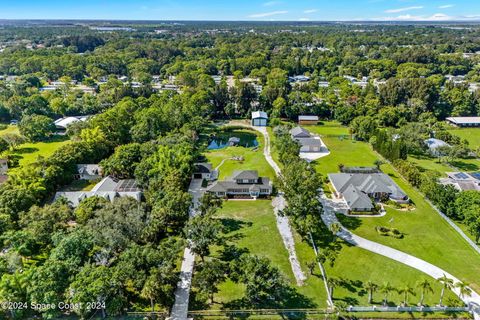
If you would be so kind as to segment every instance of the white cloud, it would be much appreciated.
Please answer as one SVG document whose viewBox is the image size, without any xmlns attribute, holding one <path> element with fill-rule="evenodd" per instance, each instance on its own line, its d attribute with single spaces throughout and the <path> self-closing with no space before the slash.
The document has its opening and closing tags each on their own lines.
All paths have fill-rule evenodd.
<svg viewBox="0 0 480 320">
<path fill-rule="evenodd" d="M 438 7 L 438 8 L 443 9 L 451 8 L 455 6 L 456 5 L 451 4 L 447 4 L 449 5 L 443 5 Z"/>
<path fill-rule="evenodd" d="M 425 7 L 421 6 L 412 6 L 410 7 L 406 7 L 394 9 L 385 10 L 386 13 L 396 13 L 408 11 L 413 10 L 422 9 Z"/>
<path fill-rule="evenodd" d="M 310 9 L 302 11 L 306 14 L 309 14 L 314 13 L 318 11 L 317 9 Z"/>
<path fill-rule="evenodd" d="M 391 21 L 446 21 L 459 20 L 462 18 L 460 17 L 454 17 L 441 13 L 437 13 L 429 16 L 421 15 L 411 15 L 409 14 L 401 15 L 394 17 L 386 17 L 376 18 L 372 20 Z"/>
<path fill-rule="evenodd" d="M 271 11 L 273 12 L 258 13 L 249 15 L 248 17 L 251 18 L 263 18 L 278 15 L 286 14 L 289 12 L 287 11 Z"/>
<path fill-rule="evenodd" d="M 263 3 L 264 8 L 265 7 L 269 7 L 277 5 L 283 3 L 280 1 L 270 1 Z"/>
<path fill-rule="evenodd" d="M 303 18 L 299 18 L 299 21 L 310 21 L 310 18 L 304 17 Z"/>
</svg>

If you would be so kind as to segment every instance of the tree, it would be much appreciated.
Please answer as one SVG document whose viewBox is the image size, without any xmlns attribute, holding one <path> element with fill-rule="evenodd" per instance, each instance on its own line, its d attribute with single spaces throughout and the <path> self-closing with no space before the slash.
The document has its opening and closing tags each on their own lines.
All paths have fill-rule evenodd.
<svg viewBox="0 0 480 320">
<path fill-rule="evenodd" d="M 327 284 L 329 289 L 329 294 L 332 299 L 333 299 L 334 289 L 341 283 L 339 279 L 331 277 L 330 276 L 327 280 Z"/>
<path fill-rule="evenodd" d="M 307 262 L 306 265 L 309 271 L 310 275 L 313 275 L 313 272 L 317 263 L 316 261 L 310 261 L 312 262 Z"/>
<path fill-rule="evenodd" d="M 30 141 L 34 142 L 41 141 L 46 139 L 56 131 L 55 126 L 52 119 L 46 116 L 40 115 L 28 115 L 23 117 L 19 124 L 19 129 L 20 133 L 24 136 Z"/>
<path fill-rule="evenodd" d="M 455 285 L 455 287 L 459 289 L 460 293 L 460 298 L 462 298 L 462 299 L 466 296 L 471 296 L 472 292 L 472 291 L 469 287 L 468 283 L 462 282 L 457 282 Z"/>
<path fill-rule="evenodd" d="M 152 316 L 155 311 L 155 300 L 158 295 L 159 295 L 160 287 L 160 279 L 158 279 L 158 273 L 154 271 L 147 279 L 141 291 L 140 296 L 145 299 L 149 299 L 152 313 Z"/>
<path fill-rule="evenodd" d="M 386 306 L 388 301 L 388 297 L 391 292 L 394 291 L 394 286 L 393 288 L 389 282 L 385 282 L 380 288 L 380 292 L 384 294 L 384 306 Z"/>
<path fill-rule="evenodd" d="M 199 255 L 203 261 L 206 256 L 210 253 L 210 246 L 219 243 L 220 239 L 221 223 L 210 215 L 198 215 L 190 219 L 185 229 L 186 237 L 189 240 L 187 245 L 194 253 Z"/>
<path fill-rule="evenodd" d="M 217 285 L 224 281 L 226 277 L 225 272 L 225 267 L 223 263 L 217 259 L 213 259 L 202 263 L 199 269 L 195 274 L 193 281 L 193 285 L 198 288 L 201 292 L 206 293 L 209 297 L 212 304 L 214 303 L 214 294 L 218 292 Z"/>
<path fill-rule="evenodd" d="M 10 151 L 15 151 L 17 147 L 21 144 L 25 142 L 25 138 L 22 136 L 18 134 L 12 133 L 6 133 L 2 135 L 1 134 L 0 139 L 1 139 L 6 142 L 9 147 Z"/>
<path fill-rule="evenodd" d="M 403 287 L 399 289 L 398 288 L 398 293 L 404 295 L 404 298 L 403 305 L 406 306 L 408 305 L 408 294 L 415 295 L 415 291 L 414 290 L 411 286 L 407 285 Z"/>
<path fill-rule="evenodd" d="M 369 281 L 364 285 L 364 289 L 368 291 L 369 294 L 368 299 L 368 303 L 371 304 L 372 304 L 373 300 L 373 293 L 377 291 L 378 289 L 378 285 L 371 281 Z"/>
<path fill-rule="evenodd" d="M 453 280 L 449 278 L 444 274 L 442 278 L 437 279 L 438 282 L 442 284 L 442 288 L 441 292 L 439 305 L 442 306 L 445 290 L 447 289 L 451 290 L 452 289 L 454 284 Z"/>
<path fill-rule="evenodd" d="M 418 281 L 417 288 L 419 288 L 421 291 L 421 298 L 419 303 L 422 307 L 424 303 L 425 294 L 428 293 L 432 293 L 433 295 L 433 289 L 429 280 L 428 279 L 424 279 L 419 282 Z"/>
</svg>

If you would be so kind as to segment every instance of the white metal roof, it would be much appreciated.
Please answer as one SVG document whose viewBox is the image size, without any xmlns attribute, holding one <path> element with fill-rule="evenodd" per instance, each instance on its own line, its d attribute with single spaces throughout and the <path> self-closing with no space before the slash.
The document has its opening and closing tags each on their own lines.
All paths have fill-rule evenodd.
<svg viewBox="0 0 480 320">
<path fill-rule="evenodd" d="M 445 118 L 449 121 L 458 124 L 475 124 L 480 123 L 480 117 L 447 117 L 449 118 Z"/>
<path fill-rule="evenodd" d="M 268 116 L 266 112 L 262 111 L 255 111 L 253 112 L 252 113 L 252 119 L 260 118 L 267 119 L 268 119 Z"/>
</svg>

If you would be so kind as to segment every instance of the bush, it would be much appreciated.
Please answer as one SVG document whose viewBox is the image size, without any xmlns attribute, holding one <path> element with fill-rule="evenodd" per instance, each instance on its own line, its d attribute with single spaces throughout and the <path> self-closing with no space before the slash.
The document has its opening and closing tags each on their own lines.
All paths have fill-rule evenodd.
<svg viewBox="0 0 480 320">
<path fill-rule="evenodd" d="M 401 233 L 398 229 L 394 228 L 391 228 L 383 226 L 378 226 L 375 228 L 378 233 L 383 236 L 389 236 L 398 239 L 400 239 L 404 237 L 403 233 Z"/>
</svg>

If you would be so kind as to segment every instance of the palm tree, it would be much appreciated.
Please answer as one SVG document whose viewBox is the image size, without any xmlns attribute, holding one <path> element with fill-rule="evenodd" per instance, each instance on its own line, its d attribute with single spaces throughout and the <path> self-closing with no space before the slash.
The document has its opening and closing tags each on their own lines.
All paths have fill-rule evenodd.
<svg viewBox="0 0 480 320">
<path fill-rule="evenodd" d="M 373 293 L 377 291 L 378 287 L 379 286 L 371 281 L 369 281 L 364 285 L 364 289 L 368 291 L 369 294 L 368 299 L 368 303 L 371 304 L 372 304 L 373 298 Z"/>
<path fill-rule="evenodd" d="M 377 169 L 380 170 L 381 165 L 385 164 L 383 163 L 385 162 L 379 159 L 378 159 L 374 161 L 374 164 Z"/>
<path fill-rule="evenodd" d="M 380 293 L 381 291 L 384 295 L 384 306 L 386 306 L 388 301 L 388 296 L 394 289 L 390 284 L 389 282 L 385 282 L 380 288 Z"/>
<path fill-rule="evenodd" d="M 459 282 L 455 284 L 455 288 L 456 286 L 460 291 L 460 298 L 462 298 L 462 299 L 466 296 L 471 296 L 472 291 L 469 287 L 468 283 L 463 282 Z"/>
<path fill-rule="evenodd" d="M 405 306 L 407 306 L 408 302 L 408 295 L 410 294 L 415 295 L 415 291 L 414 290 L 410 285 L 406 285 L 406 286 L 398 290 L 398 293 L 404 295 L 404 299 L 403 304 Z"/>
<path fill-rule="evenodd" d="M 440 306 L 442 305 L 445 289 L 452 289 L 454 284 L 452 279 L 448 278 L 445 274 L 440 278 L 436 280 L 442 284 L 442 289 L 440 299 L 440 303 L 439 301 Z"/>
<path fill-rule="evenodd" d="M 332 235 L 337 235 L 337 233 L 341 231 L 341 227 L 339 223 L 334 223 L 330 225 L 330 231 L 334 234 Z"/>
<path fill-rule="evenodd" d="M 419 304 L 422 306 L 423 306 L 425 295 L 428 292 L 433 294 L 433 289 L 428 279 L 424 279 L 417 283 L 417 289 L 418 287 L 421 291 L 421 299 Z"/>
<path fill-rule="evenodd" d="M 329 290 L 330 297 L 333 299 L 333 293 L 335 288 L 340 284 L 340 280 L 336 278 L 328 278 L 327 281 L 327 283 Z"/>
</svg>

